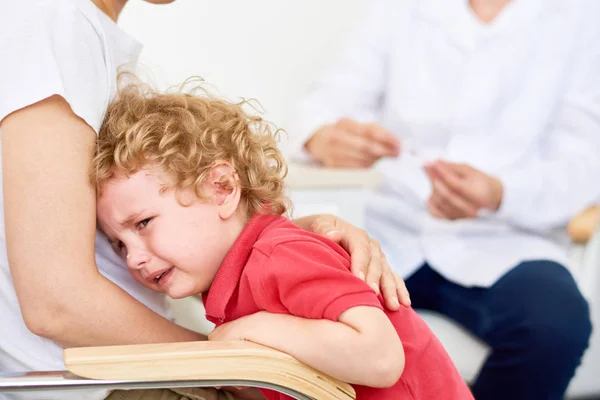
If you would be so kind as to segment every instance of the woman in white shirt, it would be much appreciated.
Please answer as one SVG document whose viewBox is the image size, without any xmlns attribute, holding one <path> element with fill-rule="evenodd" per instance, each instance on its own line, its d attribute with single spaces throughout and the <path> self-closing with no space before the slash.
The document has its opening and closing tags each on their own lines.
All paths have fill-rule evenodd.
<svg viewBox="0 0 600 400">
<path fill-rule="evenodd" d="M 600 197 L 600 17 L 598 1 L 544 0 L 489 0 L 485 1 L 411 0 L 378 0 L 345 48 L 342 58 L 299 104 L 288 130 L 297 157 L 309 156 L 331 167 L 368 167 L 376 163 L 383 176 L 383 184 L 372 196 L 367 211 L 367 230 L 380 241 L 391 265 L 405 277 L 415 306 L 436 310 L 458 321 L 490 345 L 493 350 L 472 388 L 476 399 L 561 399 L 587 346 L 591 328 L 588 307 L 568 270 L 566 227 L 568 220 Z"/>
<path fill-rule="evenodd" d="M 95 234 L 95 196 L 88 177 L 94 149 L 94 141 L 108 101 L 115 92 L 117 68 L 135 61 L 141 46 L 114 23 L 126 0 L 20 0 L 2 4 L 0 14 L 0 125 L 2 147 L 2 193 L 5 211 L 0 219 L 0 318 L 2 325 L 0 336 L 0 372 L 64 369 L 61 347 L 201 340 L 203 336 L 172 323 L 163 297 L 147 291 L 135 283 L 104 237 Z M 357 275 L 362 270 L 370 281 L 381 282 L 389 308 L 397 308 L 398 296 L 405 305 L 409 302 L 403 283 L 381 261 L 379 246 L 361 231 L 333 217 L 325 216 L 298 220 L 298 225 L 349 243 L 353 253 L 354 270 Z M 84 394 L 54 393 L 48 394 L 33 393 L 32 398 L 84 398 Z M 90 398 L 103 398 L 105 394 L 91 393 Z M 147 0 L 153 3 L 167 3 L 171 0 Z"/>
</svg>

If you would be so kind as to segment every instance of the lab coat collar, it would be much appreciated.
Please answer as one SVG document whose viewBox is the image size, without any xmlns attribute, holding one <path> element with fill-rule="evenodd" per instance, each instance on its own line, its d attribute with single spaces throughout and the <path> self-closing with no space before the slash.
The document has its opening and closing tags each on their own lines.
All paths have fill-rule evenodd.
<svg viewBox="0 0 600 400">
<path fill-rule="evenodd" d="M 437 24 L 446 31 L 447 36 L 458 46 L 467 51 L 473 51 L 482 38 L 509 31 L 516 33 L 545 17 L 550 12 L 554 13 L 564 6 L 564 1 L 560 0 L 511 0 L 500 13 L 495 20 L 488 24 L 483 23 L 473 13 L 467 0 L 425 0 L 418 2 L 417 11 L 422 19 Z"/>
</svg>

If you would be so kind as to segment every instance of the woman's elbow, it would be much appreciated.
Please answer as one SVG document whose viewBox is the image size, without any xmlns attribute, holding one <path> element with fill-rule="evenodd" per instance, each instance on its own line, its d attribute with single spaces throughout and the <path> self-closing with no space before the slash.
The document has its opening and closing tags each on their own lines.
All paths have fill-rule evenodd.
<svg viewBox="0 0 600 400">
<path fill-rule="evenodd" d="M 52 340 L 56 340 L 60 338 L 65 330 L 66 323 L 69 313 L 69 309 L 63 304 L 47 299 L 41 299 L 39 297 L 37 301 L 21 301 L 21 312 L 24 323 L 28 330 L 34 334 L 41 337 Z"/>
<path fill-rule="evenodd" d="M 21 273 L 19 280 L 15 280 L 15 289 L 19 302 L 20 310 L 23 321 L 28 330 L 38 336 L 55 341 L 60 341 L 65 334 L 81 323 L 82 317 L 88 315 L 83 309 L 95 287 L 96 282 L 100 282 L 95 277 L 103 277 L 98 273 L 88 274 L 74 273 L 68 274 L 58 270 L 56 280 L 39 280 L 29 284 L 31 276 Z"/>
</svg>

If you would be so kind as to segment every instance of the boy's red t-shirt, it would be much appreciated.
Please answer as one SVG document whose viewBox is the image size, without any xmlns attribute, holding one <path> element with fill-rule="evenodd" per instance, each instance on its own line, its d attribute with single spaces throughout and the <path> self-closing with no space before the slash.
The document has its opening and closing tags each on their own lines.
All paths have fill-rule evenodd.
<svg viewBox="0 0 600 400">
<path fill-rule="evenodd" d="M 204 297 L 207 319 L 218 325 L 261 311 L 288 314 L 311 319 L 326 319 L 334 321 L 347 309 L 358 306 L 372 306 L 383 310 L 396 329 L 404 347 L 405 357 L 405 367 L 402 376 L 394 386 L 385 389 L 353 385 L 359 400 L 384 399 L 428 399 L 461 400 L 473 398 L 443 347 L 425 323 L 412 308 L 402 307 L 395 312 L 384 309 L 382 302 L 368 285 L 350 272 L 350 257 L 339 245 L 325 238 L 300 229 L 284 217 L 263 215 L 252 218 L 238 238 L 224 260 L 209 291 Z M 264 389 L 263 394 L 269 399 L 289 399 L 291 397 Z"/>
</svg>

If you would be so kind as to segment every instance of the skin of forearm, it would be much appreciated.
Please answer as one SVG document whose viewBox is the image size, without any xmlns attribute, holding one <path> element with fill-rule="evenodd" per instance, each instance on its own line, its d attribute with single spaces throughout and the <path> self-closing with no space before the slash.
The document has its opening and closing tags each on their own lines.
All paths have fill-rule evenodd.
<svg viewBox="0 0 600 400">
<path fill-rule="evenodd" d="M 53 321 L 48 323 L 46 328 L 41 328 L 36 334 L 47 338 L 66 348 L 73 347 L 172 342 L 194 341 L 207 339 L 204 335 L 183 328 L 157 314 L 139 302 L 101 275 L 97 275 L 78 282 L 78 289 L 71 290 L 61 303 L 51 305 L 50 313 L 53 317 Z"/>
<path fill-rule="evenodd" d="M 377 387 L 388 387 L 395 383 L 400 376 L 390 378 L 385 376 L 378 367 L 381 363 L 380 352 L 369 351 L 376 347 L 381 347 L 383 351 L 388 352 L 381 344 L 365 344 L 365 339 L 362 333 L 344 323 L 325 320 L 316 320 L 306 319 L 280 314 L 271 314 L 268 322 L 263 325 L 266 329 L 254 329 L 248 339 L 254 342 L 271 347 L 291 355 L 302 362 L 324 373 L 347 383 Z"/>
</svg>

